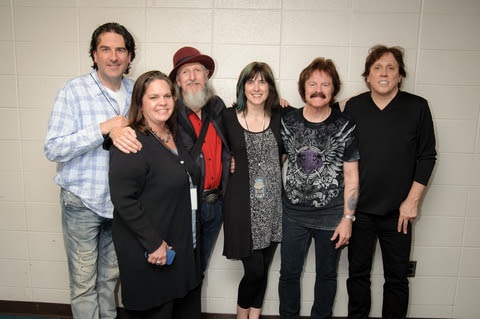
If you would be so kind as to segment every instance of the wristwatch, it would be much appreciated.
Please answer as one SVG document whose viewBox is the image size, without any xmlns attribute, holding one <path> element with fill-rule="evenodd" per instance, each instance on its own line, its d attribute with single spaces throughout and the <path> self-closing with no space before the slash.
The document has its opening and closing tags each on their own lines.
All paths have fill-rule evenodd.
<svg viewBox="0 0 480 319">
<path fill-rule="evenodd" d="M 343 217 L 344 218 L 351 221 L 352 223 L 356 220 L 356 216 L 354 214 L 350 215 L 348 214 L 344 214 Z"/>
</svg>

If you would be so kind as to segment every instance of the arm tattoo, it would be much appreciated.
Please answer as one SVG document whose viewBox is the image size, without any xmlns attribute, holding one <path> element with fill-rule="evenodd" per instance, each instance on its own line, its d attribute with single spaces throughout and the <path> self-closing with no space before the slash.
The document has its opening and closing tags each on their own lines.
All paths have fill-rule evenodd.
<svg viewBox="0 0 480 319">
<path fill-rule="evenodd" d="M 350 191 L 350 196 L 348 197 L 347 204 L 347 208 L 351 211 L 355 212 L 357 205 L 358 201 L 358 197 L 359 193 L 358 188 L 355 188 Z"/>
</svg>

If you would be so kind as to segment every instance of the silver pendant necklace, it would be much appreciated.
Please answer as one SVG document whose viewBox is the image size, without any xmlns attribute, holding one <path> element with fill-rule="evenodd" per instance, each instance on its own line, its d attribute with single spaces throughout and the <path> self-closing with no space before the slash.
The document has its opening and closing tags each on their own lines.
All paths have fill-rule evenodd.
<svg viewBox="0 0 480 319">
<path fill-rule="evenodd" d="M 258 170 L 256 174 L 259 174 L 254 177 L 253 190 L 254 197 L 258 200 L 263 200 L 266 196 L 266 179 L 263 175 L 262 171 L 264 171 L 263 165 L 265 165 L 264 160 L 264 155 L 262 151 L 264 147 L 264 143 L 265 127 L 265 110 L 263 110 L 263 118 L 261 135 L 260 150 L 257 151 L 257 154 L 259 154 L 258 163 Z M 243 112 L 245 124 L 247 129 L 247 131 L 251 132 L 249 128 L 247 123 L 245 111 Z"/>
</svg>

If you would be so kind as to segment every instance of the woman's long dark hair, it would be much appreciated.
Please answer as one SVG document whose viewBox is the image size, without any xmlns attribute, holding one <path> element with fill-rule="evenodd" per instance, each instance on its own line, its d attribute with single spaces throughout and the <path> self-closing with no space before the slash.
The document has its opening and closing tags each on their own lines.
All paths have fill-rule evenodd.
<svg viewBox="0 0 480 319">
<path fill-rule="evenodd" d="M 247 112 L 246 103 L 247 105 L 247 99 L 245 95 L 245 83 L 249 80 L 251 80 L 258 76 L 259 76 L 268 83 L 269 89 L 269 93 L 267 98 L 265 102 L 265 111 L 271 115 L 271 109 L 279 104 L 279 95 L 276 86 L 276 84 L 273 73 L 271 69 L 268 64 L 261 62 L 252 62 L 245 67 L 240 73 L 236 88 L 236 94 L 237 100 L 232 106 L 236 108 L 237 112 Z"/>
</svg>

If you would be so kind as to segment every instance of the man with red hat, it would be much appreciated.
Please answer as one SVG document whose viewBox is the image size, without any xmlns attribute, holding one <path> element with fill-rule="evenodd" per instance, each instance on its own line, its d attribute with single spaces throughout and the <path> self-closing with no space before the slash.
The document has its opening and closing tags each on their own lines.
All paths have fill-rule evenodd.
<svg viewBox="0 0 480 319">
<path fill-rule="evenodd" d="M 200 246 L 202 271 L 205 271 L 222 223 L 222 197 L 229 174 L 231 156 L 220 119 L 220 114 L 226 107 L 222 99 L 216 95 L 212 86 L 209 81 L 215 69 L 215 64 L 212 58 L 202 54 L 196 49 L 192 47 L 182 47 L 175 54 L 173 58 L 173 68 L 169 76 L 179 92 L 179 98 L 176 103 L 179 136 L 202 171 L 201 181 L 202 185 L 198 185 L 200 200 L 199 220 L 200 224 Z M 129 128 L 110 131 L 110 138 L 118 149 L 126 153 L 139 151 L 141 147 L 134 134 Z"/>
<path fill-rule="evenodd" d="M 202 271 L 205 271 L 222 223 L 222 194 L 225 190 L 226 181 L 229 175 L 230 161 L 230 153 L 220 118 L 221 112 L 226 108 L 222 99 L 216 95 L 213 88 L 208 80 L 213 75 L 215 64 L 212 58 L 202 54 L 196 49 L 192 47 L 183 47 L 176 52 L 173 58 L 174 67 L 169 76 L 174 83 L 179 93 L 180 98 L 176 101 L 179 130 L 179 134 L 190 153 L 201 169 L 202 175 L 202 183 L 199 187 L 201 196 L 200 205 L 200 242 Z"/>
</svg>

